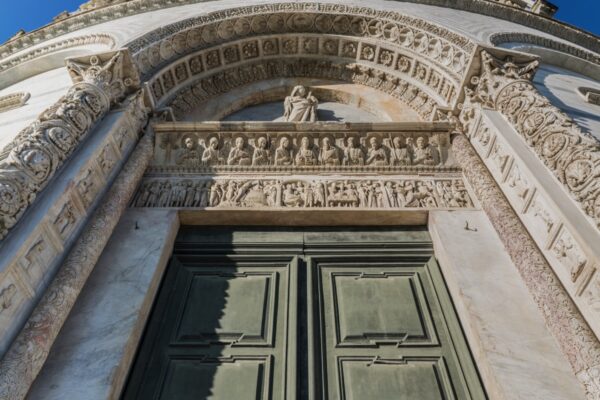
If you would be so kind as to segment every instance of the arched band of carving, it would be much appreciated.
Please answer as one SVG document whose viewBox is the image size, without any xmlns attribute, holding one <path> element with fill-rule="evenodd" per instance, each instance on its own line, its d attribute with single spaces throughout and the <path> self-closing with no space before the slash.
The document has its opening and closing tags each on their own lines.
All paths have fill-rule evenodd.
<svg viewBox="0 0 600 400">
<path fill-rule="evenodd" d="M 421 58 L 437 66 L 460 81 L 466 71 L 467 61 L 474 48 L 474 44 L 467 38 L 421 20 L 394 13 L 383 13 L 369 8 L 337 5 L 320 5 L 312 3 L 276 4 L 260 6 L 252 6 L 216 12 L 208 15 L 174 23 L 157 31 L 151 32 L 127 45 L 139 60 L 140 70 L 144 77 L 180 57 L 195 51 L 245 38 L 263 35 L 281 35 L 286 33 L 309 34 L 330 34 L 375 40 L 383 46 L 400 48 L 414 58 Z M 372 57 L 378 57 L 374 50 Z"/>
<path fill-rule="evenodd" d="M 174 7 L 186 4 L 193 4 L 205 1 L 206 0 L 180 0 L 176 1 L 158 0 L 132 0 L 110 6 L 76 14 L 40 29 L 14 39 L 0 46 L 0 57 L 6 57 L 42 41 L 73 31 L 114 19 L 115 15 L 122 16 L 129 16 L 165 8 Z M 450 4 L 445 0 L 418 0 L 422 3 L 437 6 L 450 7 L 503 19 L 544 31 L 550 32 L 567 40 L 578 43 L 592 50 L 600 50 L 600 42 L 598 38 L 588 33 L 555 20 L 536 16 L 530 12 L 488 0 L 467 0 Z M 339 5 L 340 9 L 349 6 Z M 301 3 L 292 3 L 292 7 Z M 329 7 L 337 5 L 323 5 Z"/>
<path fill-rule="evenodd" d="M 600 55 L 574 46 L 567 43 L 557 41 L 550 38 L 535 35 L 527 33 L 517 32 L 503 32 L 493 34 L 489 39 L 490 43 L 495 46 L 499 46 L 506 43 L 512 43 L 529 44 L 553 50 L 571 55 L 585 60 L 595 64 L 600 65 Z"/>
<path fill-rule="evenodd" d="M 354 83 L 367 86 L 386 93 L 402 101 L 418 113 L 424 119 L 428 120 L 432 119 L 436 107 L 440 105 L 424 91 L 412 84 L 397 77 L 371 67 L 354 63 L 348 64 L 310 58 L 292 58 L 288 59 L 260 60 L 235 67 L 192 81 L 185 87 L 173 92 L 159 104 L 172 106 L 176 114 L 180 116 L 190 112 L 204 102 L 209 101 L 216 96 L 251 83 L 278 78 L 315 78 Z M 154 80 L 151 86 L 155 96 L 157 91 L 163 90 L 164 80 Z"/>
</svg>

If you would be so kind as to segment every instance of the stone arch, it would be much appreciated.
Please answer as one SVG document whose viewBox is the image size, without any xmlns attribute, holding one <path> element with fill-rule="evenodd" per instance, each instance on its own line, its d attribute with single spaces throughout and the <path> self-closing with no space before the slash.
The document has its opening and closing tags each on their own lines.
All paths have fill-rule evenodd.
<svg viewBox="0 0 600 400">
<path fill-rule="evenodd" d="M 137 39 L 127 46 L 132 52 L 143 77 L 149 84 L 153 98 L 158 107 L 173 105 L 176 111 L 187 111 L 208 99 L 244 85 L 264 80 L 287 78 L 312 78 L 361 84 L 386 93 L 403 102 L 416 111 L 425 119 L 431 119 L 436 108 L 455 108 L 460 96 L 459 88 L 465 78 L 474 45 L 469 39 L 424 21 L 393 12 L 383 12 L 368 8 L 333 4 L 295 3 L 243 7 L 221 11 L 175 23 Z"/>
</svg>

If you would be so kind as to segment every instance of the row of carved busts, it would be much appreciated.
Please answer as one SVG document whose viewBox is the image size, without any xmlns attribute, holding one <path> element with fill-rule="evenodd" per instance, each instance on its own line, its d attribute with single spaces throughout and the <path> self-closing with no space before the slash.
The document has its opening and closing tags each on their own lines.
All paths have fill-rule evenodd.
<svg viewBox="0 0 600 400">
<path fill-rule="evenodd" d="M 293 135 L 284 134 L 273 137 L 266 134 L 259 134 L 255 136 L 239 134 L 223 137 L 216 134 L 208 135 L 200 139 L 195 135 L 190 134 L 183 136 L 171 162 L 166 163 L 187 167 L 217 166 L 221 165 L 234 166 L 252 166 L 256 167 L 267 166 L 323 166 L 327 167 L 344 166 L 373 166 L 377 167 L 396 166 L 439 166 L 444 164 L 447 157 L 439 136 L 432 136 L 421 134 L 368 135 L 362 136 L 350 134 L 337 138 L 332 135 L 313 135 L 309 134 Z"/>
<path fill-rule="evenodd" d="M 224 179 L 222 180 L 149 180 L 142 184 L 132 202 L 134 207 L 214 207 L 223 206 L 246 207 L 313 207 L 382 208 L 386 209 L 401 208 L 458 208 L 471 207 L 473 204 L 461 179 L 419 180 L 410 179 L 400 180 L 309 180 L 295 179 L 291 180 L 259 179 Z"/>
</svg>

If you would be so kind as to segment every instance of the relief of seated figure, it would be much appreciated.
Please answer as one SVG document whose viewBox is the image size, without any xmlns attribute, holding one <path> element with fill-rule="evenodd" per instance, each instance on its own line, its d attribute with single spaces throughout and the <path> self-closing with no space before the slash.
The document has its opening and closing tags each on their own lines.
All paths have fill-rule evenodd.
<svg viewBox="0 0 600 400">
<path fill-rule="evenodd" d="M 340 160 L 338 148 L 331 144 L 330 138 L 326 137 L 322 140 L 321 152 L 320 150 L 319 160 L 320 164 L 326 166 L 336 166 L 340 165 Z"/>
<path fill-rule="evenodd" d="M 217 137 L 210 138 L 208 146 L 205 149 L 202 155 L 202 163 L 205 165 L 215 165 L 223 163 L 223 159 L 220 155 L 218 147 L 219 147 L 219 141 Z"/>
<path fill-rule="evenodd" d="M 245 148 L 245 141 L 243 137 L 237 137 L 235 140 L 235 146 L 231 150 L 227 161 L 228 165 L 240 165 L 242 166 L 251 165 L 251 158 L 249 152 Z"/>
<path fill-rule="evenodd" d="M 347 138 L 346 143 L 347 144 L 344 153 L 344 165 L 365 165 L 365 155 L 358 142 L 356 138 L 352 136 Z"/>
<path fill-rule="evenodd" d="M 290 146 L 289 138 L 286 137 L 282 137 L 279 146 L 276 150 L 275 155 L 275 165 L 286 166 L 292 165 L 293 161 L 292 152 L 289 148 Z"/>
<path fill-rule="evenodd" d="M 269 150 L 267 147 L 267 139 L 264 137 L 260 137 L 257 139 L 257 143 L 254 149 L 252 160 L 252 165 L 256 166 L 269 165 L 271 161 L 271 155 Z"/>
<path fill-rule="evenodd" d="M 439 157 L 435 148 L 428 143 L 425 137 L 422 136 L 416 139 L 416 145 L 413 150 L 413 165 L 420 165 L 433 166 L 439 164 Z"/>
<path fill-rule="evenodd" d="M 398 136 L 393 139 L 392 143 L 392 147 L 390 157 L 390 164 L 393 166 L 408 166 L 412 164 L 411 153 L 406 141 L 401 137 Z"/>
<path fill-rule="evenodd" d="M 187 136 L 184 140 L 184 145 L 182 153 L 177 157 L 176 164 L 180 165 L 191 166 L 196 166 L 199 164 L 200 158 L 198 150 L 196 148 L 193 138 Z"/>
<path fill-rule="evenodd" d="M 369 141 L 370 146 L 368 152 L 368 156 L 366 162 L 367 165 L 378 166 L 388 166 L 388 160 L 386 152 L 384 148 L 377 137 L 371 137 Z"/>
<path fill-rule="evenodd" d="M 297 153 L 295 159 L 296 165 L 301 166 L 306 166 L 317 165 L 317 158 L 313 150 L 309 137 L 303 136 L 301 140 L 300 148 Z"/>
<path fill-rule="evenodd" d="M 287 122 L 313 122 L 317 121 L 317 110 L 318 100 L 303 86 L 295 86 L 290 96 L 287 96 L 284 101 L 284 120 Z"/>
</svg>

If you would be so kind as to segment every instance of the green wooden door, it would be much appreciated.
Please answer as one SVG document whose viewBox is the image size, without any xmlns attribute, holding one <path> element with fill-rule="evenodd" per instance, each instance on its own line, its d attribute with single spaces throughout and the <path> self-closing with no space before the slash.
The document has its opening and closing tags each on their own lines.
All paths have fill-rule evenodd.
<svg viewBox="0 0 600 400">
<path fill-rule="evenodd" d="M 234 230 L 182 229 L 176 244 L 173 258 L 163 283 L 124 395 L 124 399 L 352 399 L 356 400 L 383 399 L 486 399 L 438 267 L 433 257 L 431 243 L 427 232 L 421 229 L 331 230 L 316 229 L 270 230 L 248 228 Z"/>
</svg>

